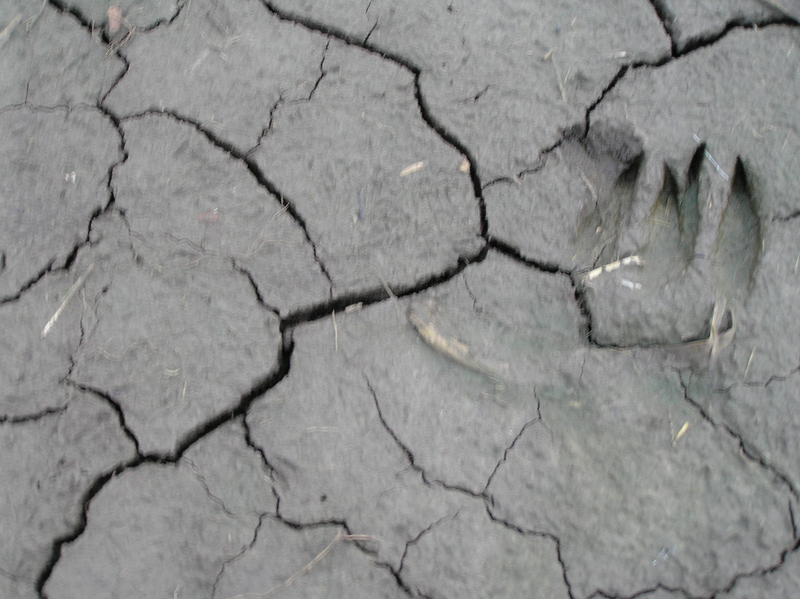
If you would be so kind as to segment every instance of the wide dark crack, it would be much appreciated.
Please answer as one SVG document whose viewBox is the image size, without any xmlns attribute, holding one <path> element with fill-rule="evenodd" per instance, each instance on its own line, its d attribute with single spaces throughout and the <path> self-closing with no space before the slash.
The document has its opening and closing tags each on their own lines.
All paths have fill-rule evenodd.
<svg viewBox="0 0 800 599">
<path fill-rule="evenodd" d="M 119 119 L 105 107 L 105 101 L 111 93 L 127 74 L 130 68 L 130 61 L 118 49 L 115 54 L 123 63 L 123 67 L 108 89 L 98 101 L 98 106 L 108 114 L 110 118 L 115 119 L 116 123 L 119 124 Z"/>
<path fill-rule="evenodd" d="M 583 126 L 583 136 L 587 136 L 591 126 L 591 117 L 592 113 L 603 101 L 606 97 L 616 86 L 620 82 L 631 67 L 631 65 L 623 65 L 611 79 L 607 85 L 602 89 L 598 97 L 590 104 L 586 110 Z"/>
<path fill-rule="evenodd" d="M 715 31 L 708 31 L 680 42 L 678 33 L 675 26 L 676 16 L 669 7 L 669 3 L 664 0 L 649 0 L 660 21 L 665 32 L 670 39 L 671 47 L 671 58 L 679 58 L 700 48 L 706 47 L 714 44 L 724 37 L 732 30 L 742 28 L 755 29 L 777 24 L 787 25 L 794 25 L 796 21 L 789 12 L 782 8 L 781 4 L 772 0 L 764 0 L 764 4 L 772 7 L 776 14 L 759 19 L 750 19 L 743 17 L 738 17 L 728 20 L 723 27 Z"/>
<path fill-rule="evenodd" d="M 23 294 L 34 286 L 48 274 L 54 270 L 54 266 L 55 260 L 51 260 L 48 264 L 21 286 L 17 292 L 9 296 L 0 298 L 0 305 L 18 300 L 22 297 Z"/>
<path fill-rule="evenodd" d="M 422 73 L 422 69 L 407 58 L 383 48 L 378 47 L 368 42 L 369 35 L 363 41 L 344 31 L 321 22 L 288 13 L 267 0 L 261 0 L 265 7 L 279 19 L 299 25 L 308 29 L 337 39 L 348 45 L 358 47 L 371 53 L 376 54 L 402 67 L 412 74 L 414 79 L 415 97 L 421 117 L 428 127 L 436 133 L 443 141 L 456 150 L 469 161 L 470 166 L 469 173 L 474 195 L 478 204 L 480 219 L 480 235 L 485 238 L 488 232 L 488 225 L 478 165 L 474 155 L 455 133 L 450 131 L 434 117 L 430 110 L 423 94 L 420 81 Z"/>
<path fill-rule="evenodd" d="M 119 149 L 123 157 L 109 166 L 106 178 L 107 200 L 105 205 L 94 210 L 89 216 L 84 238 L 73 245 L 63 262 L 58 264 L 55 258 L 24 284 L 20 288 L 15 294 L 0 299 L 0 305 L 20 299 L 24 293 L 32 288 L 49 274 L 54 272 L 69 271 L 76 260 L 79 253 L 84 247 L 91 245 L 91 233 L 95 220 L 109 211 L 116 202 L 112 185 L 113 173 L 116 167 L 125 162 L 128 157 L 123 133 L 119 124 L 119 120 L 100 105 L 93 107 L 86 106 L 93 110 L 97 109 L 107 117 L 113 124 L 119 136 Z M 62 110 L 66 108 L 60 106 L 51 108 L 31 107 L 32 110 Z M 5 266 L 5 255 L 3 255 L 3 266 Z M 73 108 L 67 107 L 67 112 Z"/>
<path fill-rule="evenodd" d="M 759 21 L 755 21 L 744 19 L 732 19 L 718 32 L 708 33 L 689 40 L 679 49 L 674 35 L 672 31 L 673 15 L 661 0 L 650 0 L 671 42 L 671 54 L 652 61 L 637 61 L 622 66 L 601 92 L 596 100 L 592 102 L 586 110 L 584 122 L 584 133 L 588 132 L 591 122 L 591 114 L 615 88 L 627 73 L 642 68 L 659 68 L 673 61 L 686 57 L 696 51 L 713 46 L 733 31 L 741 29 L 751 29 L 755 30 L 776 25 L 795 25 L 794 21 L 787 17 L 770 18 Z"/>
<path fill-rule="evenodd" d="M 665 0 L 649 0 L 660 22 L 665 33 L 670 40 L 671 46 L 671 52 L 672 56 L 675 56 L 677 52 L 677 45 L 673 28 L 675 16 L 664 1 Z"/>
<path fill-rule="evenodd" d="M 705 48 L 715 44 L 734 30 L 743 29 L 757 30 L 776 25 L 786 25 L 795 26 L 794 20 L 783 15 L 756 20 L 739 17 L 729 20 L 722 29 L 716 32 L 705 33 L 689 39 L 685 42 L 680 50 L 674 53 L 675 58 L 680 58 L 689 54 L 699 49 Z"/>
<path fill-rule="evenodd" d="M 66 383 L 75 388 L 95 396 L 100 399 L 110 407 L 117 415 L 119 425 L 125 435 L 134 445 L 137 456 L 142 456 L 138 439 L 133 431 L 127 424 L 124 411 L 120 402 L 104 391 L 67 379 Z"/>
<path fill-rule="evenodd" d="M 290 331 L 283 334 L 276 367 L 241 397 L 238 405 L 215 416 L 200 424 L 182 438 L 174 451 L 168 454 L 140 454 L 138 444 L 124 421 L 124 412 L 120 404 L 105 392 L 72 382 L 76 387 L 100 397 L 118 413 L 122 429 L 136 441 L 137 457 L 118 465 L 95 479 L 84 493 L 80 503 L 83 507 L 77 524 L 70 532 L 54 539 L 49 558 L 37 579 L 35 587 L 40 597 L 46 599 L 43 588 L 60 558 L 62 547 L 73 542 L 83 534 L 88 523 L 88 512 L 93 499 L 113 477 L 146 463 L 154 463 L 164 465 L 177 463 L 191 446 L 223 425 L 239 417 L 244 418 L 252 403 L 281 381 L 288 374 L 293 344 Z"/>
<path fill-rule="evenodd" d="M 352 305 L 359 304 L 366 306 L 394 298 L 399 298 L 414 295 L 447 282 L 459 275 L 469 265 L 481 262 L 485 259 L 488 253 L 489 246 L 485 245 L 472 255 L 462 255 L 450 267 L 408 285 L 398 285 L 391 288 L 392 294 L 381 284 L 377 284 L 371 289 L 365 291 L 338 295 L 332 300 L 304 307 L 289 314 L 283 320 L 286 326 L 294 326 L 298 324 L 312 322 L 328 317 L 334 312 L 339 312 Z"/>
<path fill-rule="evenodd" d="M 62 13 L 71 15 L 92 35 L 98 33 L 101 41 L 108 46 L 110 50 L 116 51 L 123 45 L 129 36 L 137 32 L 146 33 L 162 27 L 171 25 L 178 17 L 184 8 L 190 1 L 183 0 L 176 3 L 175 13 L 169 18 L 158 19 L 146 27 L 129 27 L 124 24 L 125 30 L 121 39 L 113 39 L 108 35 L 107 26 L 107 20 L 98 23 L 91 20 L 78 7 L 59 0 L 46 0 L 50 5 Z"/>
<path fill-rule="evenodd" d="M 581 335 L 592 345 L 598 347 L 612 347 L 596 341 L 593 336 L 593 318 L 585 296 L 585 288 L 581 281 L 580 273 L 573 271 L 568 271 L 554 263 L 543 262 L 527 257 L 517 248 L 498 238 L 489 236 L 489 245 L 492 249 L 526 266 L 545 273 L 562 275 L 568 277 L 574 292 L 575 302 L 583 318 L 581 326 Z"/>
<path fill-rule="evenodd" d="M 312 250 L 314 260 L 329 283 L 329 295 L 333 298 L 333 281 L 323 261 L 319 258 L 316 245 L 310 234 L 308 226 L 305 220 L 300 214 L 293 202 L 284 194 L 266 177 L 260 167 L 249 155 L 249 151 L 241 151 L 230 143 L 220 138 L 199 121 L 170 110 L 151 109 L 135 114 L 127 116 L 123 120 L 132 120 L 148 115 L 162 115 L 192 126 L 208 140 L 212 145 L 228 154 L 232 158 L 244 164 L 257 183 L 279 202 L 286 212 L 301 229 Z"/>
<path fill-rule="evenodd" d="M 134 467 L 142 463 L 142 458 L 138 457 L 126 463 L 120 464 L 109 470 L 95 479 L 82 495 L 80 503 L 83 507 L 76 525 L 71 532 L 54 539 L 51 548 L 50 555 L 36 580 L 35 589 L 40 598 L 47 599 L 43 591 L 45 585 L 61 556 L 62 547 L 74 541 L 83 534 L 88 522 L 87 516 L 90 503 L 93 499 L 112 478 L 129 468 Z"/>
</svg>

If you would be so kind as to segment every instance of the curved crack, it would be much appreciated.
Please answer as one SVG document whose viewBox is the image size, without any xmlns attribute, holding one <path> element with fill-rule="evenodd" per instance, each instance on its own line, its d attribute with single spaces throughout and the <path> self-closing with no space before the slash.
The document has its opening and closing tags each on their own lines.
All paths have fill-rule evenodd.
<svg viewBox="0 0 800 599">
<path fill-rule="evenodd" d="M 291 332 L 282 332 L 282 345 L 280 349 L 276 368 L 241 397 L 238 405 L 207 420 L 185 435 L 172 453 L 166 455 L 138 453 L 138 443 L 136 444 L 137 456 L 131 460 L 118 465 L 96 478 L 83 494 L 80 504 L 82 508 L 77 524 L 72 531 L 53 540 L 50 556 L 37 579 L 35 588 L 40 597 L 45 598 L 43 590 L 61 556 L 62 547 L 73 542 L 83 534 L 88 524 L 88 512 L 93 499 L 113 477 L 146 463 L 154 463 L 164 465 L 177 463 L 194 443 L 234 419 L 245 415 L 254 401 L 280 382 L 288 374 L 293 346 L 291 339 Z M 132 434 L 124 423 L 124 413 L 120 405 L 108 395 L 99 390 L 72 382 L 76 387 L 99 396 L 117 411 L 126 434 Z"/>
<path fill-rule="evenodd" d="M 462 493 L 470 497 L 475 498 L 485 499 L 484 493 L 478 493 L 466 488 L 446 483 L 440 480 L 431 478 L 422 467 L 416 463 L 416 459 L 410 448 L 406 445 L 402 441 L 389 425 L 383 416 L 377 396 L 366 374 L 362 370 L 362 376 L 373 398 L 376 408 L 379 420 L 386 431 L 391 437 L 395 443 L 404 453 L 411 467 L 415 472 L 419 473 L 424 484 L 431 486 L 437 486 L 443 489 Z"/>
<path fill-rule="evenodd" d="M 525 432 L 527 428 L 538 422 L 542 422 L 540 407 L 540 401 L 537 396 L 537 417 L 525 423 L 511 442 L 504 450 L 502 458 L 497 462 L 484 487 L 483 494 L 486 498 L 486 500 L 493 504 L 493 498 L 488 491 L 488 489 L 495 475 L 498 471 L 502 464 L 506 462 L 508 455 Z"/>
<path fill-rule="evenodd" d="M 519 526 L 500 518 L 493 513 L 487 501 L 486 508 L 487 514 L 491 521 L 495 522 L 519 534 L 547 539 L 554 543 L 556 552 L 556 556 L 562 571 L 562 577 L 564 581 L 568 595 L 570 599 L 576 599 L 568 578 L 568 567 L 563 558 L 560 539 L 554 534 L 546 532 L 527 530 Z"/>
<path fill-rule="evenodd" d="M 142 456 L 138 440 L 133 430 L 128 427 L 123 409 L 120 402 L 101 390 L 66 379 L 67 384 L 77 389 L 95 396 L 102 400 L 116 413 L 120 427 L 126 436 L 134 445 L 137 456 Z"/>
<path fill-rule="evenodd" d="M 248 545 L 244 546 L 240 552 L 233 556 L 223 561 L 223 562 L 215 578 L 212 588 L 211 595 L 212 599 L 216 596 L 218 585 L 223 575 L 228 564 L 235 562 L 253 548 L 258 538 L 258 534 L 264 520 L 265 514 L 261 514 L 255 527 L 254 530 L 252 539 Z"/>
<path fill-rule="evenodd" d="M 276 199 L 301 229 L 306 240 L 311 247 L 314 260 L 329 283 L 329 297 L 333 298 L 333 281 L 325 265 L 318 256 L 316 244 L 311 237 L 305 220 L 294 205 L 264 174 L 256 162 L 249 156 L 250 151 L 242 152 L 230 143 L 223 140 L 217 136 L 197 120 L 184 116 L 172 111 L 152 108 L 139 113 L 127 116 L 122 120 L 132 120 L 148 115 L 165 115 L 178 121 L 192 126 L 200 133 L 214 146 L 223 151 L 236 160 L 242 162 L 258 184 Z"/>
<path fill-rule="evenodd" d="M 800 499 L 800 494 L 792 482 L 789 476 L 760 456 L 758 451 L 751 447 L 741 434 L 725 423 L 717 423 L 699 403 L 690 397 L 690 393 L 688 387 L 683 379 L 681 371 L 675 370 L 679 374 L 678 378 L 684 395 L 684 400 L 692 406 L 701 416 L 705 420 L 716 429 L 720 428 L 733 438 L 737 443 L 743 456 L 750 460 L 769 472 L 779 480 L 787 487 L 794 497 Z"/>
<path fill-rule="evenodd" d="M 355 46 L 395 63 L 410 72 L 414 79 L 415 96 L 421 118 L 444 142 L 455 149 L 469 161 L 470 167 L 469 173 L 475 198 L 478 203 L 480 218 L 480 235 L 486 239 L 488 228 L 485 204 L 476 160 L 474 155 L 457 137 L 434 118 L 427 105 L 421 87 L 420 79 L 423 70 L 408 59 L 388 50 L 380 48 L 368 42 L 369 34 L 366 39 L 361 40 L 339 29 L 326 24 L 287 13 L 267 0 L 261 0 L 267 10 L 281 20 L 300 25 L 308 29 L 334 38 L 348 45 Z"/>
</svg>

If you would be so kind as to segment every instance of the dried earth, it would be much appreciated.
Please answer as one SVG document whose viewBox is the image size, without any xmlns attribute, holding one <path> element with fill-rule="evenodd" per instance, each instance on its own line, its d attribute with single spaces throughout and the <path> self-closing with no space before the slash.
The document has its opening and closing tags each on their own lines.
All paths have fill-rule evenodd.
<svg viewBox="0 0 800 599">
<path fill-rule="evenodd" d="M 800 596 L 800 343 L 800 6 L 796 0 L 451 1 L 177 0 L 1 0 L 0 10 L 0 520 L 0 596 L 9 599 L 322 597 L 750 599 Z"/>
</svg>

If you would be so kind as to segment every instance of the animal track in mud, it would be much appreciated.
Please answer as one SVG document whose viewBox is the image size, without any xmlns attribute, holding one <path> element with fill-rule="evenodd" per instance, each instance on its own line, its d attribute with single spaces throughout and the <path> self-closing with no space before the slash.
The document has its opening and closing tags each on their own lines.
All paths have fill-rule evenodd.
<svg viewBox="0 0 800 599">
<path fill-rule="evenodd" d="M 579 217 L 579 229 L 599 239 L 599 251 L 593 270 L 583 276 L 584 296 L 591 313 L 593 340 L 599 344 L 624 347 L 681 344 L 696 341 L 701 348 L 700 354 L 714 353 L 733 336 L 737 309 L 748 297 L 759 255 L 761 232 L 757 203 L 748 184 L 745 165 L 739 158 L 732 173 L 727 174 L 700 140 L 688 164 L 679 169 L 659 162 L 640 152 L 631 158 L 606 193 L 596 192 L 594 204 Z M 636 147 L 635 143 L 626 142 L 625 148 Z"/>
</svg>

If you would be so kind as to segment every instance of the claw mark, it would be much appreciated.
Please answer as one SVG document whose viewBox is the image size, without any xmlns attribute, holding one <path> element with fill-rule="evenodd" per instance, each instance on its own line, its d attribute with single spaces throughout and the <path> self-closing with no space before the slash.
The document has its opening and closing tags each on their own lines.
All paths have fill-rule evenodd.
<svg viewBox="0 0 800 599">
<path fill-rule="evenodd" d="M 703 150 L 704 155 L 709 161 L 718 173 L 725 181 L 729 181 L 729 177 L 723 170 L 710 153 L 705 147 Z M 700 139 L 696 134 L 692 136 L 696 143 L 701 143 Z"/>
</svg>

